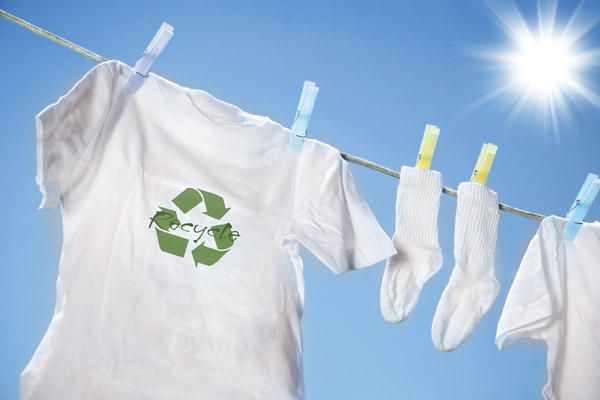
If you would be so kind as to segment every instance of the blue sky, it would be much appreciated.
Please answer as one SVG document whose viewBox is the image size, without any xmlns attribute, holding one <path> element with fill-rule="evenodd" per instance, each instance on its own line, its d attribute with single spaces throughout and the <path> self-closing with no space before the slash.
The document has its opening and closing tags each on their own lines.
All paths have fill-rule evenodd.
<svg viewBox="0 0 600 400">
<path fill-rule="evenodd" d="M 188 87 L 203 89 L 252 113 L 264 115 L 290 126 L 304 80 L 314 80 L 321 87 L 308 134 L 347 152 L 396 169 L 414 164 L 425 123 L 438 124 L 441 134 L 432 167 L 442 173 L 444 184 L 454 187 L 469 177 L 483 142 L 498 144 L 496 161 L 488 182 L 503 202 L 539 213 L 565 215 L 588 172 L 600 173 L 600 111 L 589 103 L 575 99 L 570 117 L 559 113 L 560 134 L 540 124 L 534 110 L 527 110 L 509 120 L 510 99 L 500 99 L 476 108 L 468 106 L 497 87 L 497 75 L 483 62 L 468 55 L 473 46 L 493 48 L 507 44 L 507 39 L 484 4 L 478 1 L 375 2 L 371 1 L 237 2 L 212 1 L 44 2 L 0 0 L 0 7 L 105 56 L 133 65 L 163 20 L 175 26 L 175 36 L 152 71 Z M 444 266 L 425 288 L 417 308 L 408 320 L 395 326 L 384 321 L 379 312 L 379 290 L 384 263 L 336 277 L 305 250 L 306 305 L 303 322 L 306 390 L 309 399 L 537 399 L 546 380 L 545 347 L 539 342 L 519 342 L 500 352 L 494 344 L 495 329 L 506 295 L 527 244 L 537 228 L 537 222 L 502 213 L 500 222 L 496 271 L 502 288 L 498 298 L 472 336 L 452 354 L 436 351 L 429 337 L 433 313 L 454 264 L 452 256 L 455 198 L 442 197 L 438 231 L 444 254 Z M 18 399 L 18 377 L 40 341 L 52 316 L 62 231 L 59 210 L 36 210 L 41 198 L 35 182 L 35 114 L 63 94 L 92 66 L 94 62 L 4 20 L 0 21 L 2 134 L 5 143 L 0 148 L 0 175 L 6 186 L 0 204 L 5 213 L 2 244 L 0 320 L 0 399 Z M 351 169 L 359 187 L 386 232 L 393 234 L 396 180 L 352 164 Z M 535 3 L 530 1 L 517 4 L 529 21 L 535 21 Z M 600 26 L 584 37 L 584 45 L 600 47 Z M 569 16 L 578 3 L 561 2 L 558 17 Z M 600 4 L 585 4 L 586 15 L 600 16 Z M 592 88 L 600 89 L 600 76 L 597 70 L 587 77 Z M 600 219 L 599 200 L 588 214 L 590 220 Z"/>
</svg>

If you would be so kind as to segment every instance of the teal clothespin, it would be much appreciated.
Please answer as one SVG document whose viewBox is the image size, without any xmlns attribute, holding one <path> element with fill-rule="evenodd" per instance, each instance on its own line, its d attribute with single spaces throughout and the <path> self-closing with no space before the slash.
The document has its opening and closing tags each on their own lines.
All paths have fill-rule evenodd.
<svg viewBox="0 0 600 400">
<path fill-rule="evenodd" d="M 592 203 L 600 190 L 600 180 L 598 175 L 589 173 L 566 217 L 568 221 L 564 229 L 565 239 L 571 241 L 575 238 L 579 229 L 583 223 L 585 217 Z"/>
<path fill-rule="evenodd" d="M 301 147 L 303 140 L 306 136 L 307 128 L 311 117 L 315 102 L 319 89 L 313 81 L 305 81 L 295 117 L 291 130 L 292 134 L 290 138 L 290 144 L 294 150 L 298 150 Z"/>
</svg>

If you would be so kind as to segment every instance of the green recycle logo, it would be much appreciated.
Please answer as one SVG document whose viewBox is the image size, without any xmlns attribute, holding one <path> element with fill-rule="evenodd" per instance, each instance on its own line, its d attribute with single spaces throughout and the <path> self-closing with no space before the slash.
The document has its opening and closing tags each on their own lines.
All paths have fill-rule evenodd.
<svg viewBox="0 0 600 400">
<path fill-rule="evenodd" d="M 240 237 L 239 231 L 232 230 L 232 225 L 228 222 L 215 225 L 202 227 L 192 223 L 181 223 L 176 210 L 164 207 L 160 208 L 151 219 L 149 227 L 155 226 L 159 246 L 162 251 L 181 257 L 185 256 L 190 241 L 196 243 L 202 239 L 202 242 L 191 250 L 192 256 L 196 267 L 200 264 L 211 266 L 220 260 L 232 247 L 236 239 Z M 221 196 L 204 190 L 192 188 L 186 188 L 171 201 L 184 215 L 204 202 L 205 210 L 203 214 L 220 221 L 231 208 L 225 206 L 225 202 Z M 197 238 L 193 240 L 170 232 L 178 230 L 198 234 Z M 205 239 L 207 235 L 213 237 L 216 248 L 208 246 Z"/>
</svg>

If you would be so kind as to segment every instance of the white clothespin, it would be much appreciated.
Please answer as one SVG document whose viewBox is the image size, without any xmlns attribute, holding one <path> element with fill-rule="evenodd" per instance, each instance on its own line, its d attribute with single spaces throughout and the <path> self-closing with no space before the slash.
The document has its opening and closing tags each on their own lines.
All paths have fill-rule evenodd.
<svg viewBox="0 0 600 400">
<path fill-rule="evenodd" d="M 600 190 L 600 178 L 596 174 L 589 173 L 574 202 L 566 216 L 567 220 L 564 231 L 565 239 L 571 241 L 574 239 L 578 232 L 592 203 Z"/>
<path fill-rule="evenodd" d="M 311 117 L 315 102 L 319 89 L 314 82 L 309 81 L 305 81 L 294 121 L 291 130 L 293 134 L 290 138 L 290 144 L 293 150 L 297 150 L 301 147 L 303 140 L 306 136 L 307 128 Z"/>
<path fill-rule="evenodd" d="M 174 34 L 174 28 L 164 21 L 150 43 L 145 50 L 141 57 L 136 63 L 134 67 L 135 72 L 130 78 L 126 84 L 125 89 L 130 94 L 135 92 L 142 84 L 147 77 L 151 67 L 155 61 L 162 52 Z"/>
</svg>

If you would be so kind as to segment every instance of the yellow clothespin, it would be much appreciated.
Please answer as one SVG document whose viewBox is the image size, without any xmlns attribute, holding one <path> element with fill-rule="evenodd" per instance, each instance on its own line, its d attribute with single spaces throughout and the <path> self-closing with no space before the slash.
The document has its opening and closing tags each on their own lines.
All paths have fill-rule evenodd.
<svg viewBox="0 0 600 400">
<path fill-rule="evenodd" d="M 421 143 L 417 160 L 416 165 L 417 168 L 428 170 L 430 168 L 437 143 L 439 135 L 440 129 L 436 126 L 427 124 L 424 131 L 423 138 Z"/>
<path fill-rule="evenodd" d="M 481 151 L 478 158 L 477 162 L 470 181 L 475 183 L 479 183 L 485 185 L 495 157 L 497 150 L 497 146 L 491 143 L 485 143 L 482 147 Z"/>
</svg>

